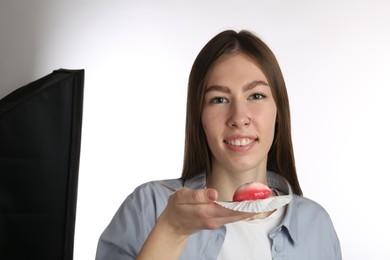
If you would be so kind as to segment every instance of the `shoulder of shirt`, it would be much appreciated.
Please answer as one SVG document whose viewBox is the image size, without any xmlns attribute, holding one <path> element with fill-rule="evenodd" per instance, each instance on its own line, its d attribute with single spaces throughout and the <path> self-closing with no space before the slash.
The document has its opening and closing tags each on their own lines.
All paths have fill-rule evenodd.
<svg viewBox="0 0 390 260">
<path fill-rule="evenodd" d="M 186 180 L 181 178 L 171 179 L 160 180 L 156 180 L 144 183 L 135 188 L 135 189 L 129 196 L 130 198 L 136 196 L 149 196 L 157 193 L 158 194 L 164 193 L 165 194 L 170 194 L 181 188 L 186 187 L 194 189 L 203 188 L 205 184 L 205 174 L 200 174 L 190 179 Z"/>
<path fill-rule="evenodd" d="M 283 221 L 283 225 L 287 228 L 291 238 L 296 243 L 302 232 L 306 232 L 308 228 L 318 231 L 319 230 L 322 232 L 328 232 L 333 229 L 332 226 L 331 218 L 325 209 L 318 203 L 308 198 L 299 195 L 293 194 L 293 197 L 291 201 L 287 206 L 287 209 L 285 217 Z"/>
<path fill-rule="evenodd" d="M 301 215 L 302 214 L 314 215 L 318 216 L 322 215 L 326 217 L 330 217 L 326 210 L 322 205 L 315 201 L 306 197 L 294 194 L 294 200 L 293 198 L 294 203 L 294 207 L 298 209 Z"/>
</svg>

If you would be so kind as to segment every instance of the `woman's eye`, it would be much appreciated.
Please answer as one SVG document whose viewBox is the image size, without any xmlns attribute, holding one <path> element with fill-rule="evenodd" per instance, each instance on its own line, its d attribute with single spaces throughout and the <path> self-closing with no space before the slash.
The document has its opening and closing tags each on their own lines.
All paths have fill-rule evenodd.
<svg viewBox="0 0 390 260">
<path fill-rule="evenodd" d="M 228 102 L 226 98 L 220 97 L 214 97 L 216 98 L 212 98 L 210 101 L 210 103 L 226 103 Z"/>
<path fill-rule="evenodd" d="M 264 95 L 260 93 L 255 93 L 251 95 L 250 95 L 249 99 L 255 100 L 259 100 L 266 97 L 264 96 L 266 95 Z"/>
</svg>

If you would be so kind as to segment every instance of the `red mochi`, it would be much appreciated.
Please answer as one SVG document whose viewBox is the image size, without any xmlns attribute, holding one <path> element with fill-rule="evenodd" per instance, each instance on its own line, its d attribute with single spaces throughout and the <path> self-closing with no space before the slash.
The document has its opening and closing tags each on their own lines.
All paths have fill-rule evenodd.
<svg viewBox="0 0 390 260">
<path fill-rule="evenodd" d="M 249 182 L 251 183 L 246 183 L 238 187 L 233 196 L 233 201 L 235 202 L 239 202 L 249 200 L 255 200 L 268 198 L 270 196 L 272 192 L 270 188 L 266 185 L 263 184 L 259 182 Z"/>
</svg>

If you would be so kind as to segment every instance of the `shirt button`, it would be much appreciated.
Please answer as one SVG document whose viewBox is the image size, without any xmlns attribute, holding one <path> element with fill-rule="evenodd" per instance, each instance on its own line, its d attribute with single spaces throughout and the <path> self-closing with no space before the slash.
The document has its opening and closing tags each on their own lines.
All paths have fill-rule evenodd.
<svg viewBox="0 0 390 260">
<path fill-rule="evenodd" d="M 281 250 L 281 247 L 277 245 L 275 247 L 275 251 L 278 252 L 282 251 Z"/>
</svg>

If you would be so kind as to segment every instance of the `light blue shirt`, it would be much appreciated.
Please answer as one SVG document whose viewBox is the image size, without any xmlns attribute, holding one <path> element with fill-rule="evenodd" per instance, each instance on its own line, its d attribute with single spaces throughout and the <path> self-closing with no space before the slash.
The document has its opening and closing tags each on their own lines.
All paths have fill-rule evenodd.
<svg viewBox="0 0 390 260">
<path fill-rule="evenodd" d="M 269 234 L 271 241 L 271 252 L 273 260 L 342 260 L 339 241 L 328 213 L 317 203 L 304 197 L 293 194 L 290 186 L 286 180 L 279 175 L 268 171 L 268 185 L 272 188 L 279 190 L 283 193 L 292 195 L 292 200 L 287 206 L 286 213 L 280 225 Z M 128 196 L 118 210 L 110 223 L 100 237 L 97 250 L 96 260 L 125 260 L 135 259 L 148 235 L 151 231 L 159 216 L 165 208 L 169 197 L 176 190 L 185 186 L 194 189 L 204 188 L 206 183 L 206 176 L 202 174 L 185 181 L 178 179 L 148 182 L 135 189 L 133 193 Z M 216 260 L 223 243 L 227 229 L 223 226 L 214 230 L 205 230 L 190 236 L 180 258 L 184 260 Z"/>
</svg>

